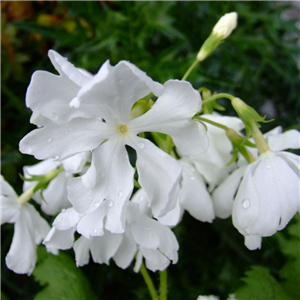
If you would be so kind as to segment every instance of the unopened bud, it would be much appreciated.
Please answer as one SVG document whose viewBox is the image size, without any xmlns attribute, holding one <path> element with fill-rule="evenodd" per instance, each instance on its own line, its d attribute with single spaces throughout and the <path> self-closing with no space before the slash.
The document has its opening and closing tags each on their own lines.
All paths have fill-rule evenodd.
<svg viewBox="0 0 300 300">
<path fill-rule="evenodd" d="M 222 39 L 226 39 L 236 27 L 237 25 L 237 20 L 238 14 L 235 12 L 230 12 L 232 13 L 228 13 L 221 17 L 220 19 L 214 27 L 212 32 L 216 35 L 222 38 Z"/>
</svg>

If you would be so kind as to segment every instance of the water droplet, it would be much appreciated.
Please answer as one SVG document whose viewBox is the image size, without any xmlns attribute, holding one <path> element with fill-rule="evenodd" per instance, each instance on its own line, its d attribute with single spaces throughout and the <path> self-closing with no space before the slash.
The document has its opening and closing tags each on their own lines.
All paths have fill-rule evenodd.
<svg viewBox="0 0 300 300">
<path fill-rule="evenodd" d="M 140 201 L 143 201 L 144 199 L 143 195 L 142 197 L 141 195 L 139 198 Z"/>
<path fill-rule="evenodd" d="M 118 193 L 119 198 L 120 197 L 123 197 L 124 194 L 122 190 L 121 189 Z"/>
<path fill-rule="evenodd" d="M 67 129 L 65 132 L 66 135 L 69 133 Z"/>
<path fill-rule="evenodd" d="M 195 177 L 191 176 L 190 178 L 191 180 L 195 180 Z"/>
<path fill-rule="evenodd" d="M 141 142 L 139 144 L 138 142 L 138 146 L 140 149 L 144 149 L 145 148 L 145 144 Z"/>
<path fill-rule="evenodd" d="M 270 170 L 272 168 L 270 167 L 272 166 L 268 165 L 267 164 L 266 169 Z"/>
<path fill-rule="evenodd" d="M 48 138 L 47 142 L 50 143 L 52 140 L 52 138 Z"/>
<path fill-rule="evenodd" d="M 93 204 L 96 209 L 100 204 L 100 202 L 96 201 L 98 202 L 94 202 Z"/>
<path fill-rule="evenodd" d="M 251 184 L 248 186 L 252 189 L 254 186 Z"/>
<path fill-rule="evenodd" d="M 54 159 L 57 160 L 61 157 L 58 156 L 55 156 Z"/>
<path fill-rule="evenodd" d="M 95 228 L 93 231 L 94 234 L 95 232 L 95 234 L 99 231 Z"/>
<path fill-rule="evenodd" d="M 108 200 L 107 204 L 109 208 L 110 206 L 110 208 L 113 207 L 114 203 L 112 200 Z"/>
<path fill-rule="evenodd" d="M 66 210 L 67 209 L 62 209 L 61 213 L 62 212 L 63 214 Z"/>
<path fill-rule="evenodd" d="M 248 200 L 247 198 L 243 200 L 242 203 L 243 208 L 247 208 L 251 205 L 250 204 L 249 198 Z"/>
<path fill-rule="evenodd" d="M 124 159 L 128 159 L 128 154 L 125 154 L 124 157 Z"/>
</svg>

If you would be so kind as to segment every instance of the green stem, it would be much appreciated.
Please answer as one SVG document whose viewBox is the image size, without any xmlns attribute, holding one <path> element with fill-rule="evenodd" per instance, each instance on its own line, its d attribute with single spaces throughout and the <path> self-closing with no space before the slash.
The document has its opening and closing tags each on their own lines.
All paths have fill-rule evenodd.
<svg viewBox="0 0 300 300">
<path fill-rule="evenodd" d="M 164 269 L 166 270 L 160 272 L 160 300 L 167 300 L 167 269 Z"/>
<path fill-rule="evenodd" d="M 152 300 L 159 300 L 159 298 L 153 283 L 151 277 L 150 277 L 148 272 L 143 262 L 141 265 L 140 271 L 148 288 L 149 291 L 152 298 Z"/>
<path fill-rule="evenodd" d="M 251 133 L 256 145 L 259 152 L 261 154 L 268 152 L 270 150 L 266 141 L 263 135 L 259 129 L 256 123 L 257 122 L 251 122 L 252 131 Z"/>
<path fill-rule="evenodd" d="M 36 183 L 36 184 L 27 190 L 19 196 L 18 201 L 21 205 L 26 203 L 31 200 L 32 197 L 35 192 L 36 187 L 41 183 L 39 182 Z M 55 169 L 49 172 L 43 176 L 44 178 L 44 183 L 50 182 L 53 179 L 64 169 L 61 168 L 57 168 L 59 169 Z"/>
<path fill-rule="evenodd" d="M 191 66 L 189 68 L 184 75 L 181 80 L 186 80 L 187 78 L 196 66 L 198 65 L 199 61 L 197 60 L 195 60 Z"/>
<path fill-rule="evenodd" d="M 202 104 L 212 102 L 220 98 L 226 98 L 232 101 L 235 97 L 229 94 L 225 93 L 218 93 L 220 94 L 213 95 L 213 96 L 206 99 L 202 101 L 204 103 Z"/>
<path fill-rule="evenodd" d="M 214 126 L 222 129 L 226 131 L 227 129 L 228 131 L 228 127 L 219 123 L 213 121 L 202 117 L 195 117 L 192 119 L 196 119 L 210 124 Z"/>
</svg>

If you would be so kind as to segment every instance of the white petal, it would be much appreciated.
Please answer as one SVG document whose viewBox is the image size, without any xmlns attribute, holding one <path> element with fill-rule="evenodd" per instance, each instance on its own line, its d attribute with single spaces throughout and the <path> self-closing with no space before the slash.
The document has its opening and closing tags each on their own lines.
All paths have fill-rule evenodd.
<svg viewBox="0 0 300 300">
<path fill-rule="evenodd" d="M 106 212 L 106 206 L 104 202 L 102 202 L 97 209 L 81 218 L 77 226 L 77 232 L 89 239 L 90 237 L 95 236 L 100 236 L 104 234 L 104 227 L 103 222 Z"/>
<path fill-rule="evenodd" d="M 94 262 L 102 264 L 102 263 L 109 264 L 109 261 L 115 254 L 122 241 L 122 235 L 118 234 L 112 234 L 108 232 L 104 232 L 106 233 L 103 236 L 99 237 L 94 237 L 91 246 L 91 251 L 92 257 Z"/>
<path fill-rule="evenodd" d="M 2 175 L 0 175 L 1 195 L 0 201 L 1 207 L 0 205 L 1 217 L 1 225 L 5 223 L 15 223 L 19 217 L 20 213 L 20 205 L 18 202 L 18 197 L 14 190 L 13 189 L 5 180 Z"/>
<path fill-rule="evenodd" d="M 296 130 L 290 130 L 281 134 L 275 135 L 271 135 L 267 137 L 267 141 L 269 146 L 271 150 L 276 151 L 281 151 L 285 149 L 299 149 L 300 147 L 300 132 Z"/>
<path fill-rule="evenodd" d="M 62 75 L 68 78 L 73 82 L 79 86 L 83 86 L 84 85 L 89 81 L 90 77 L 86 74 L 85 74 L 80 70 L 76 68 L 72 64 L 68 62 L 67 58 L 62 57 L 60 54 L 53 50 L 49 50 L 48 55 L 52 63 L 58 72 Z"/>
<path fill-rule="evenodd" d="M 231 215 L 233 206 L 233 200 L 240 183 L 246 167 L 241 167 L 234 171 L 213 191 L 212 196 L 213 205 L 216 216 L 223 219 L 227 218 Z"/>
<path fill-rule="evenodd" d="M 136 256 L 136 262 L 134 268 L 134 272 L 138 273 L 141 267 L 143 260 L 143 256 L 141 252 L 139 250 Z"/>
<path fill-rule="evenodd" d="M 68 186 L 68 196 L 70 201 L 78 212 L 85 213 L 92 211 L 105 199 L 106 199 L 108 207 L 105 228 L 110 231 L 116 233 L 124 232 L 124 223 L 123 208 L 126 201 L 130 198 L 133 188 L 133 180 L 134 170 L 130 164 L 127 152 L 124 144 L 120 140 L 112 139 L 106 142 L 93 152 L 92 167 L 96 172 L 93 171 L 93 176 L 98 176 L 95 180 L 95 186 L 92 188 L 86 188 L 80 178 L 71 179 Z M 92 178 L 90 173 L 88 178 Z"/>
<path fill-rule="evenodd" d="M 30 119 L 30 123 L 33 124 L 37 125 L 39 127 L 47 125 L 52 124 L 52 121 L 47 118 L 40 113 L 42 112 L 37 111 L 33 111 L 33 112 Z"/>
<path fill-rule="evenodd" d="M 54 227 L 53 226 L 45 239 L 43 243 L 47 248 L 52 249 L 59 249 L 64 250 L 72 248 L 74 241 L 74 235 L 75 229 L 73 228 L 65 230 L 59 230 Z"/>
<path fill-rule="evenodd" d="M 176 203 L 176 205 L 174 209 L 168 212 L 165 216 L 156 219 L 160 222 L 158 223 L 160 223 L 167 226 L 175 226 L 181 221 L 184 211 L 180 204 L 179 199 L 178 199 Z"/>
<path fill-rule="evenodd" d="M 162 253 L 157 250 L 141 249 L 140 250 L 145 258 L 146 262 L 146 268 L 154 272 L 158 270 L 161 271 L 165 270 L 168 266 L 170 263 L 170 262 Z"/>
<path fill-rule="evenodd" d="M 131 202 L 136 203 L 139 205 L 139 209 L 141 214 L 144 215 L 146 215 L 150 217 L 152 216 L 152 213 L 150 207 L 150 201 L 144 189 L 141 188 L 134 194 L 131 200 Z"/>
<path fill-rule="evenodd" d="M 135 102 L 149 94 L 153 85 L 151 79 L 145 75 L 141 76 L 142 72 L 133 67 L 133 65 L 129 63 L 121 61 L 110 71 L 106 78 L 100 81 L 95 77 L 93 81 L 79 92 L 78 98 L 82 104 L 87 103 L 89 104 L 91 111 L 96 116 L 100 116 L 108 122 L 114 121 L 119 122 L 125 122 L 129 121 L 130 113 L 132 107 Z"/>
<path fill-rule="evenodd" d="M 14 234 L 12 243 L 8 253 L 6 257 L 6 264 L 8 268 L 19 274 L 26 274 L 30 275 L 34 268 L 36 261 L 36 248 L 34 234 L 29 213 L 25 210 L 22 210 L 19 218 L 16 222 L 14 228 Z"/>
<path fill-rule="evenodd" d="M 44 201 L 41 196 L 41 191 L 38 191 L 34 196 L 34 200 L 38 197 L 40 198 L 41 208 L 46 214 L 51 215 L 55 215 L 63 209 L 65 209 L 71 206 L 67 198 L 67 191 L 66 186 L 70 176 L 67 176 L 66 172 L 62 172 L 55 177 L 43 192 Z"/>
<path fill-rule="evenodd" d="M 52 124 L 39 129 L 34 130 L 25 136 L 20 142 L 19 146 L 22 153 L 34 155 L 38 159 L 54 158 L 59 159 L 65 159 L 78 153 L 92 150 L 99 146 L 107 136 L 107 126 L 102 121 L 95 119 L 89 120 L 78 118 L 72 120 L 66 124 Z"/>
<path fill-rule="evenodd" d="M 62 211 L 55 219 L 53 223 L 53 227 L 54 226 L 59 230 L 66 230 L 72 228 L 76 226 L 81 217 L 81 215 L 77 213 L 74 209 L 74 208 L 63 209 Z"/>
<path fill-rule="evenodd" d="M 159 231 L 165 226 L 159 224 L 158 222 L 145 216 L 141 216 L 138 222 L 131 225 L 132 234 L 134 239 L 137 244 L 145 248 L 150 249 L 156 249 L 159 247 L 160 243 L 160 235 Z"/>
<path fill-rule="evenodd" d="M 249 236 L 245 236 L 245 244 L 248 249 L 251 250 L 261 249 L 261 244 L 262 240 L 261 236 L 253 235 Z"/>
<path fill-rule="evenodd" d="M 181 206 L 191 214 L 195 218 L 203 222 L 211 222 L 214 218 L 214 213 L 212 201 L 210 196 L 207 191 L 206 186 L 202 177 L 196 170 L 193 166 L 182 161 L 183 169 L 182 177 L 181 186 L 179 197 Z"/>
<path fill-rule="evenodd" d="M 73 174 L 82 172 L 83 169 L 85 165 L 89 158 L 90 154 L 89 152 L 82 152 L 84 153 L 80 153 L 67 159 L 62 161 L 63 166 L 66 171 L 71 173 Z"/>
<path fill-rule="evenodd" d="M 35 242 L 36 244 L 40 244 L 42 240 L 46 237 L 50 230 L 50 226 L 49 225 L 44 218 L 42 218 L 40 214 L 38 212 L 34 207 L 33 205 L 27 203 L 23 205 L 23 209 L 27 211 L 31 219 L 32 224 L 33 228 L 32 228 L 34 235 Z"/>
<path fill-rule="evenodd" d="M 161 217 L 174 208 L 176 204 L 176 189 L 181 173 L 182 167 L 177 161 L 149 141 L 135 136 L 130 146 L 136 150 L 137 154 L 137 163 L 136 161 L 139 177 L 139 182 L 147 194 L 150 201 L 153 214 L 156 217 Z"/>
<path fill-rule="evenodd" d="M 200 94 L 192 88 L 192 87 L 188 82 L 171 80 L 164 85 L 164 92 L 157 100 L 153 107 L 143 115 L 131 121 L 130 126 L 131 130 L 136 133 L 148 131 L 165 133 L 170 135 L 181 153 L 185 155 L 196 155 L 205 152 L 208 146 L 208 142 L 204 126 L 190 119 L 201 109 L 201 101 Z"/>
<path fill-rule="evenodd" d="M 89 114 L 84 108 L 79 110 L 70 107 L 69 103 L 77 94 L 81 86 L 84 85 L 92 79 L 90 75 L 83 74 L 83 72 L 76 68 L 64 58 L 54 51 L 50 49 L 49 54 L 52 63 L 60 74 L 59 76 L 43 71 L 38 71 L 33 74 L 31 81 L 26 94 L 26 104 L 35 112 L 40 112 L 43 116 L 56 123 L 63 123 L 77 117 L 89 118 Z M 32 119 L 35 124 L 42 125 L 38 120 Z"/>
<path fill-rule="evenodd" d="M 250 235 L 271 236 L 279 230 L 285 227 L 290 220 L 299 209 L 299 178 L 287 163 L 278 155 L 270 152 L 261 156 L 257 162 L 249 166 L 246 170 L 245 175 L 236 198 L 233 211 L 234 215 L 234 225 L 239 229 L 241 233 L 246 232 L 246 235 Z"/>
<path fill-rule="evenodd" d="M 135 252 L 136 254 L 137 248 L 136 243 L 135 243 L 130 230 L 126 230 L 124 234 L 123 233 L 123 238 L 121 243 L 117 251 L 113 257 L 114 260 L 118 267 L 125 269 L 129 266 L 134 258 Z"/>
<path fill-rule="evenodd" d="M 90 246 L 92 242 L 92 239 L 87 239 L 83 236 L 78 239 L 75 242 L 73 246 L 73 247 L 75 254 L 76 265 L 79 267 L 84 265 L 88 264 L 90 256 L 89 251 L 90 253 Z"/>
</svg>

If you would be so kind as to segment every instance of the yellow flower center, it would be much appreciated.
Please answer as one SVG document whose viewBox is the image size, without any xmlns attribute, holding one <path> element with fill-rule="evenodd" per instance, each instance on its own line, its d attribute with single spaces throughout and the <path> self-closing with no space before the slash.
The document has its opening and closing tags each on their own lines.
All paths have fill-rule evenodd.
<svg viewBox="0 0 300 300">
<path fill-rule="evenodd" d="M 128 132 L 128 130 L 127 125 L 123 124 L 119 125 L 118 124 L 118 129 L 121 134 L 124 134 Z"/>
</svg>

